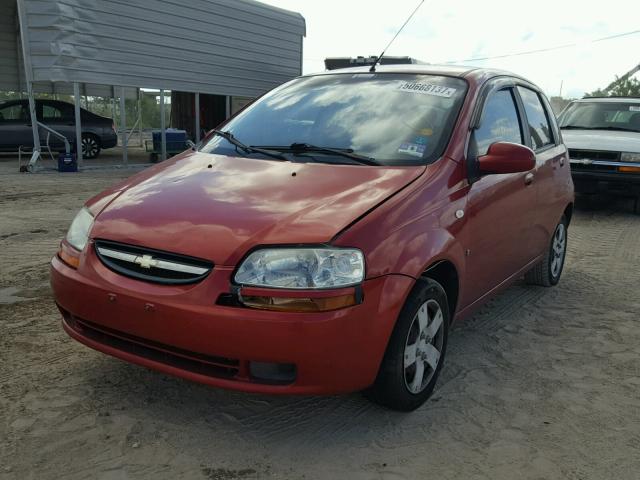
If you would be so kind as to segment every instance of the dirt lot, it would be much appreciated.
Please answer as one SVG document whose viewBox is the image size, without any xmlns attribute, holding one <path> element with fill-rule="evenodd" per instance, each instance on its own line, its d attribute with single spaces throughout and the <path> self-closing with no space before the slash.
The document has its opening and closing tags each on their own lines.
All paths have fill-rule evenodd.
<svg viewBox="0 0 640 480">
<path fill-rule="evenodd" d="M 48 263 L 74 214 L 88 197 L 131 172 L 18 175 L 13 162 L 0 161 L 0 479 L 179 479 L 325 478 L 372 479 L 388 478 L 503 479 L 638 480 L 640 472 L 640 216 L 632 214 L 629 203 L 598 199 L 590 205 L 579 204 L 570 232 L 570 250 L 562 282 L 555 290 L 515 285 L 453 331 L 444 372 L 433 397 L 424 407 L 411 414 L 394 413 L 372 405 L 358 395 L 324 398 L 277 398 L 234 393 L 185 382 L 110 358 L 72 341 L 63 333 L 48 285 Z"/>
</svg>

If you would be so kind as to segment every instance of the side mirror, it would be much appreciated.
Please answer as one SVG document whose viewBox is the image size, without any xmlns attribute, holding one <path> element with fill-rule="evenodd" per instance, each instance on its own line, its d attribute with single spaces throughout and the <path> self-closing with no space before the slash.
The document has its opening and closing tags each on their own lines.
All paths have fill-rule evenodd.
<svg viewBox="0 0 640 480">
<path fill-rule="evenodd" d="M 188 139 L 186 142 L 187 147 L 193 150 L 196 150 L 196 144 L 192 141 Z"/>
<path fill-rule="evenodd" d="M 529 148 L 519 144 L 507 142 L 496 142 L 489 146 L 487 154 L 478 158 L 478 167 L 480 174 L 484 175 L 489 174 L 506 174 L 531 171 L 535 166 L 536 161 L 534 152 Z"/>
</svg>

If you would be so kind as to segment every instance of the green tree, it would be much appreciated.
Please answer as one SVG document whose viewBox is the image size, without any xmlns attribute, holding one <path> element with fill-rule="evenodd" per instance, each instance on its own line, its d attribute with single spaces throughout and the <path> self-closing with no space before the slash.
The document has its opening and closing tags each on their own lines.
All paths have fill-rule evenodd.
<svg viewBox="0 0 640 480">
<path fill-rule="evenodd" d="M 632 76 L 625 78 L 620 78 L 616 76 L 616 80 L 608 87 L 604 89 L 598 89 L 586 95 L 587 97 L 618 96 L 640 96 L 640 80 Z"/>
</svg>

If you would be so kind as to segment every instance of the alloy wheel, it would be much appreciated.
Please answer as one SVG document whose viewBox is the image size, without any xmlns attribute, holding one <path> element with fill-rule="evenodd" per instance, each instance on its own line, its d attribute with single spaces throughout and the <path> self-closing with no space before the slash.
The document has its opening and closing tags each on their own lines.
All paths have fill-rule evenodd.
<svg viewBox="0 0 640 480">
<path fill-rule="evenodd" d="M 82 137 L 82 151 L 83 157 L 88 158 L 94 158 L 97 154 L 99 148 L 97 142 L 94 137 L 88 136 Z"/>
<path fill-rule="evenodd" d="M 440 306 L 436 300 L 430 299 L 420 306 L 413 319 L 407 335 L 404 352 L 404 375 L 406 388 L 413 394 L 418 394 L 426 388 L 436 371 L 442 353 L 444 337 L 443 332 L 444 315 Z"/>
<path fill-rule="evenodd" d="M 554 278 L 559 277 L 563 265 L 566 252 L 566 226 L 561 222 L 557 227 L 552 241 L 551 264 L 551 273 Z"/>
</svg>

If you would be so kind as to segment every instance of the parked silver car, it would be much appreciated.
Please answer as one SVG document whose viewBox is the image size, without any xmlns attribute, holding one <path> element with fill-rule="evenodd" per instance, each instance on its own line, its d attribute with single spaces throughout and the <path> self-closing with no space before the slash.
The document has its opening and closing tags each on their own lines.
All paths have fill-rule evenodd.
<svg viewBox="0 0 640 480">
<path fill-rule="evenodd" d="M 640 98 L 626 97 L 607 97 L 603 98 L 586 98 L 571 102 L 558 117 L 564 141 L 569 150 L 572 174 L 575 186 L 577 192 L 592 193 L 603 191 L 640 196 Z"/>
</svg>

